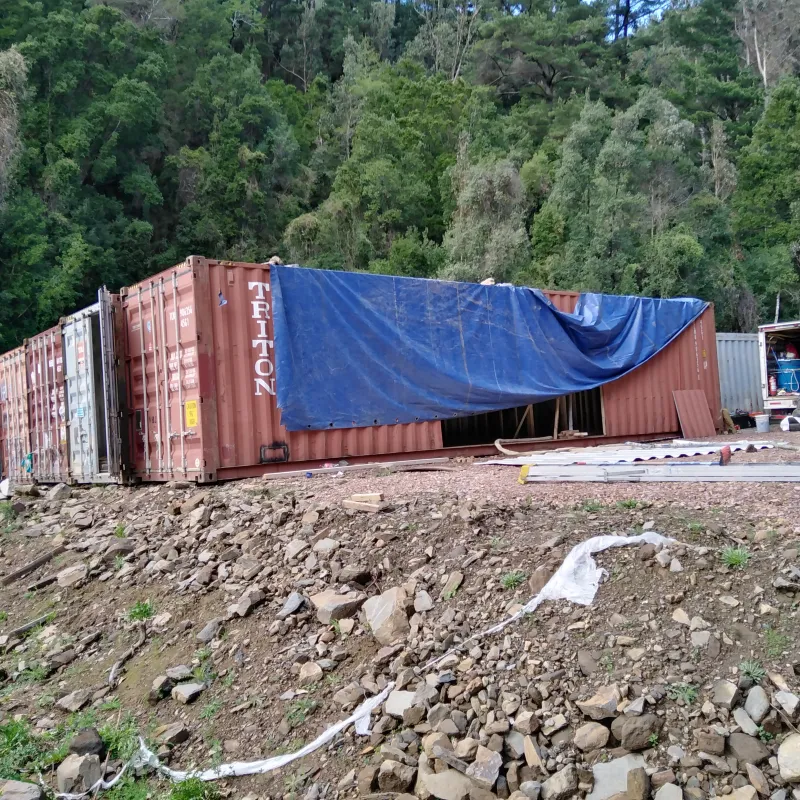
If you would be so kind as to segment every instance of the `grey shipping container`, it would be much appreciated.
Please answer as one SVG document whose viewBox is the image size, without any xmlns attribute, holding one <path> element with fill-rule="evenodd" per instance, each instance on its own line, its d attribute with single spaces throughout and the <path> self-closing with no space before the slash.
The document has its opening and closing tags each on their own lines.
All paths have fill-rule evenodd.
<svg viewBox="0 0 800 800">
<path fill-rule="evenodd" d="M 719 372 L 722 406 L 732 413 L 737 411 L 752 412 L 761 412 L 763 408 L 758 334 L 728 333 L 716 333 L 719 368 Z"/>
</svg>

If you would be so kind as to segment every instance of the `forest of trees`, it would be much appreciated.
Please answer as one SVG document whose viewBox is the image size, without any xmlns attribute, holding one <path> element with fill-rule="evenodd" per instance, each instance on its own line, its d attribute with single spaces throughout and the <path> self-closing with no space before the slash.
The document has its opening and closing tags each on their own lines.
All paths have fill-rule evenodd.
<svg viewBox="0 0 800 800">
<path fill-rule="evenodd" d="M 664 296 L 695 295 L 716 302 L 718 330 L 749 330 L 774 317 L 778 295 L 784 320 L 800 313 L 800 0 L 426 0 L 2 0 L 0 11 L 0 352 L 92 300 L 99 284 L 116 289 L 194 255 L 261 262 L 278 253 L 286 263 L 417 276 L 506 281 L 536 286 Z"/>
</svg>

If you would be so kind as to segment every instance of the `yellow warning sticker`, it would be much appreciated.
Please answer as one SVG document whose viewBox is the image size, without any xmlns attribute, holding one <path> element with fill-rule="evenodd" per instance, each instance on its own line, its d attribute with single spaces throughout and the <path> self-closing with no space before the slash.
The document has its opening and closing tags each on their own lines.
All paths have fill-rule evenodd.
<svg viewBox="0 0 800 800">
<path fill-rule="evenodd" d="M 185 401 L 185 419 L 186 427 L 189 428 L 197 426 L 198 422 L 198 404 L 196 400 Z"/>
</svg>

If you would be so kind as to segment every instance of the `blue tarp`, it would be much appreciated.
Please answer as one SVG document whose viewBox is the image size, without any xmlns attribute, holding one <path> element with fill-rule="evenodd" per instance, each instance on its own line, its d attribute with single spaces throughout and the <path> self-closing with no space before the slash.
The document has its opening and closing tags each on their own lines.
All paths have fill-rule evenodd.
<svg viewBox="0 0 800 800">
<path fill-rule="evenodd" d="M 525 287 L 495 286 L 290 267 L 272 266 L 271 271 L 278 404 L 283 424 L 290 430 L 342 428 L 436 420 L 521 406 L 600 386 L 629 372 L 655 355 L 702 313 L 708 304 L 698 299 L 659 299 L 591 294 L 581 295 L 574 314 L 561 312 L 538 290 Z"/>
</svg>

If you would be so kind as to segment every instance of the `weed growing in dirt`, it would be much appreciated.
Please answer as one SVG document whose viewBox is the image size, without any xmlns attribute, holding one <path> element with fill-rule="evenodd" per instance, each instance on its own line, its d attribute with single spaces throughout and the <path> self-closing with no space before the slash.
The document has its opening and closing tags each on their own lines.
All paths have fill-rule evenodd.
<svg viewBox="0 0 800 800">
<path fill-rule="evenodd" d="M 25 668 L 17 680 L 22 684 L 38 683 L 44 681 L 48 676 L 47 669 L 41 664 L 36 664 L 36 665 Z"/>
<path fill-rule="evenodd" d="M 767 655 L 772 658 L 777 658 L 783 652 L 790 642 L 789 637 L 783 634 L 779 631 L 773 628 L 768 628 L 764 631 Z"/>
<path fill-rule="evenodd" d="M 316 709 L 317 705 L 315 701 L 305 698 L 293 701 L 290 705 L 287 712 L 286 719 L 292 727 L 296 727 L 304 723 L 308 718 Z"/>
<path fill-rule="evenodd" d="M 12 508 L 11 502 L 0 502 L 0 533 L 4 535 L 12 533 L 19 527 L 18 516 L 17 512 Z"/>
<path fill-rule="evenodd" d="M 757 734 L 759 738 L 762 742 L 767 743 L 774 739 L 773 734 L 765 730 L 763 726 L 758 726 L 757 730 Z"/>
<path fill-rule="evenodd" d="M 586 501 L 578 507 L 580 511 L 581 510 L 589 513 L 601 511 L 604 507 L 602 503 L 596 500 L 589 500 Z"/>
<path fill-rule="evenodd" d="M 340 622 L 339 620 L 332 620 L 331 625 L 334 632 L 337 636 L 341 636 L 342 632 Z"/>
<path fill-rule="evenodd" d="M 100 711 L 111 711 L 118 710 L 121 706 L 121 702 L 118 697 L 114 697 L 104 702 L 100 705 Z"/>
<path fill-rule="evenodd" d="M 618 508 L 632 510 L 638 508 L 640 504 L 638 500 L 632 499 L 625 499 L 627 500 L 618 501 L 616 505 Z"/>
<path fill-rule="evenodd" d="M 742 674 L 756 683 L 760 683 L 766 675 L 766 672 L 763 666 L 757 660 L 750 659 L 742 661 L 739 665 L 739 669 Z"/>
<path fill-rule="evenodd" d="M 5 611 L 0 610 L 0 622 L 6 622 L 8 618 L 8 613 Z"/>
<path fill-rule="evenodd" d="M 290 773 L 284 777 L 284 792 L 291 798 L 296 797 L 299 791 L 303 786 L 307 777 L 304 773 Z"/>
<path fill-rule="evenodd" d="M 119 538 L 125 538 L 125 526 L 122 524 L 118 524 L 115 528 L 114 535 Z"/>
<path fill-rule="evenodd" d="M 137 780 L 131 776 L 125 775 L 109 792 L 103 795 L 104 800 L 150 800 L 152 793 L 150 785 L 144 780 Z"/>
<path fill-rule="evenodd" d="M 523 571 L 515 570 L 505 574 L 501 577 L 500 582 L 503 588 L 507 590 L 512 590 L 518 588 L 525 580 L 527 576 Z"/>
<path fill-rule="evenodd" d="M 721 555 L 721 559 L 726 566 L 732 569 L 744 569 L 748 564 L 750 557 L 749 551 L 745 547 L 737 546 L 739 547 L 728 546 L 723 549 Z"/>
<path fill-rule="evenodd" d="M 199 712 L 199 718 L 206 720 L 212 719 L 219 711 L 223 704 L 218 700 L 214 700 L 205 705 Z"/>
<path fill-rule="evenodd" d="M 490 541 L 490 545 L 492 549 L 499 550 L 505 548 L 507 543 L 504 539 L 498 536 L 493 536 Z"/>
<path fill-rule="evenodd" d="M 169 794 L 169 800 L 217 800 L 220 796 L 218 790 L 214 784 L 210 782 L 206 783 L 196 778 L 191 778 L 173 786 Z"/>
<path fill-rule="evenodd" d="M 30 768 L 38 762 L 42 755 L 42 749 L 40 740 L 33 736 L 29 726 L 24 722 L 13 720 L 0 724 L 0 774 L 3 778 L 19 780 L 25 778 Z"/>
<path fill-rule="evenodd" d="M 613 660 L 610 654 L 606 653 L 601 657 L 599 664 L 610 676 L 614 670 L 614 665 Z"/>
<path fill-rule="evenodd" d="M 222 683 L 223 688 L 227 689 L 231 688 L 235 680 L 235 675 L 233 672 L 229 672 L 225 677 Z"/>
<path fill-rule="evenodd" d="M 125 559 L 123 555 L 118 555 L 114 557 L 113 566 L 114 570 L 118 572 L 122 569 L 125 564 Z"/>
<path fill-rule="evenodd" d="M 193 675 L 195 679 L 204 684 L 210 686 L 216 678 L 217 674 L 210 660 L 213 652 L 208 648 L 203 648 L 195 652 L 195 658 L 199 661 L 199 665 L 193 669 Z"/>
<path fill-rule="evenodd" d="M 674 701 L 681 701 L 687 705 L 691 705 L 696 700 L 698 695 L 698 691 L 696 687 L 690 684 L 682 683 L 677 683 L 668 688 L 668 697 Z"/>
<path fill-rule="evenodd" d="M 130 621 L 144 621 L 153 617 L 155 613 L 155 608 L 149 599 L 144 601 L 137 601 L 129 610 L 127 616 Z"/>
<path fill-rule="evenodd" d="M 46 709 L 53 707 L 56 701 L 55 696 L 48 694 L 42 694 L 37 700 L 37 706 L 41 708 Z"/>
<path fill-rule="evenodd" d="M 648 742 L 649 746 L 654 748 L 658 745 L 659 741 L 659 735 L 656 731 L 648 736 Z"/>
<path fill-rule="evenodd" d="M 443 599 L 445 600 L 449 600 L 453 599 L 456 595 L 458 590 L 456 589 L 458 588 L 454 588 L 443 594 Z"/>
<path fill-rule="evenodd" d="M 689 522 L 688 529 L 691 533 L 696 534 L 700 533 L 706 528 L 703 524 L 699 522 Z"/>
</svg>

